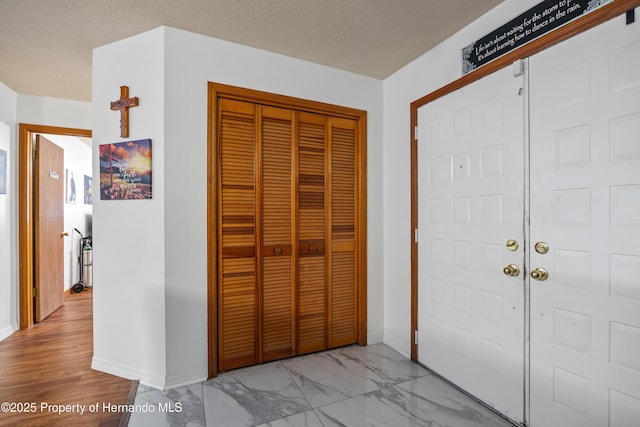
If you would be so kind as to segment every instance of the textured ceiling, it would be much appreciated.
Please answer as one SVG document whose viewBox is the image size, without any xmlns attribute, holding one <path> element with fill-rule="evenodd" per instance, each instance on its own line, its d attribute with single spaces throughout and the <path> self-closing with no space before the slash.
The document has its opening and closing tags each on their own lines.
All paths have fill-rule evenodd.
<svg viewBox="0 0 640 427">
<path fill-rule="evenodd" d="M 501 2 L 503 0 L 0 0 L 0 80 L 18 93 L 88 101 L 91 97 L 91 67 L 92 49 L 160 26 L 165 25 L 381 79 L 390 75 Z"/>
</svg>

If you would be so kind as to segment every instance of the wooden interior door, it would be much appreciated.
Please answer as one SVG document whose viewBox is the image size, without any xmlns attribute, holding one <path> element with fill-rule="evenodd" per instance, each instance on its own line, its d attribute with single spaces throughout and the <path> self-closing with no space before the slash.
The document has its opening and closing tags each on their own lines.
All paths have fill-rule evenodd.
<svg viewBox="0 0 640 427">
<path fill-rule="evenodd" d="M 39 322 L 43 320 L 63 304 L 64 288 L 64 190 L 64 150 L 41 135 L 36 135 L 36 146 L 37 154 L 34 162 L 35 186 L 35 201 L 34 205 L 35 231 L 34 235 L 35 243 L 34 300 L 35 321 Z"/>
<path fill-rule="evenodd" d="M 238 100 L 221 98 L 218 104 L 218 285 L 218 367 L 220 371 L 363 341 L 359 335 L 361 283 L 360 239 L 363 234 L 358 219 L 364 210 L 359 200 L 358 159 L 358 120 Z"/>
</svg>

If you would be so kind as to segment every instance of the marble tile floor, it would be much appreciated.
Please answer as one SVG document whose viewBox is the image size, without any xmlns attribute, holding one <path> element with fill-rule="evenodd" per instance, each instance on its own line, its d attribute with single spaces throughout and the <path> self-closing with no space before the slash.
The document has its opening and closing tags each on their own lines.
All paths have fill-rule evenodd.
<svg viewBox="0 0 640 427">
<path fill-rule="evenodd" d="M 418 365 L 382 343 L 365 347 L 351 346 L 226 372 L 211 380 L 198 384 L 162 392 L 141 385 L 134 401 L 138 407 L 154 407 L 154 412 L 132 412 L 129 427 L 194 426 L 224 427 L 245 426 L 300 427 L 359 426 L 508 427 L 512 425 Z M 159 409 L 171 408 L 173 412 Z"/>
</svg>

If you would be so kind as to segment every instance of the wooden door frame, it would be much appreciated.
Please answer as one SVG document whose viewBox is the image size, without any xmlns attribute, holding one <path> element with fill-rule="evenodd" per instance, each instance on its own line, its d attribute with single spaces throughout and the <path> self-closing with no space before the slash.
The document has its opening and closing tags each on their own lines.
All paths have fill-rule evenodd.
<svg viewBox="0 0 640 427">
<path fill-rule="evenodd" d="M 208 176 L 207 187 L 207 218 L 208 282 L 207 286 L 208 320 L 208 378 L 216 377 L 218 370 L 218 329 L 217 314 L 218 274 L 217 270 L 218 248 L 218 167 L 218 99 L 226 98 L 327 115 L 352 119 L 357 121 L 358 140 L 355 153 L 357 161 L 356 184 L 360 197 L 356 220 L 360 225 L 356 237 L 358 278 L 357 289 L 357 329 L 358 345 L 367 346 L 367 191 L 367 143 L 367 115 L 366 111 L 244 88 L 209 82 L 208 89 L 208 137 L 207 172 Z"/>
<path fill-rule="evenodd" d="M 505 55 L 414 101 L 410 104 L 411 190 L 411 303 L 410 311 L 411 319 L 411 326 L 410 337 L 416 336 L 418 331 L 418 243 L 414 237 L 418 226 L 418 164 L 417 141 L 418 109 L 423 106 L 435 100 L 472 83 L 519 60 L 527 58 L 537 53 L 640 6 L 640 0 L 616 0 L 551 32 Z M 418 345 L 415 339 L 411 339 L 411 360 L 418 362 Z"/>
<path fill-rule="evenodd" d="M 33 213 L 35 192 L 33 174 L 34 134 L 48 134 L 87 137 L 92 137 L 92 131 L 90 130 L 20 123 L 18 141 L 18 276 L 20 323 L 20 329 L 25 329 L 33 326 L 34 322 L 33 292 L 34 280 L 34 217 Z"/>
</svg>

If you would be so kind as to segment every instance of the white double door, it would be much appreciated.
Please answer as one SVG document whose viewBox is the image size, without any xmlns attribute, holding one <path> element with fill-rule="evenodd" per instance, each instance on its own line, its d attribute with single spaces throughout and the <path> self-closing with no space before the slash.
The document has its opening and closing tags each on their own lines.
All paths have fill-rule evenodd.
<svg viewBox="0 0 640 427">
<path fill-rule="evenodd" d="M 555 426 L 636 426 L 640 417 L 640 24 L 625 25 L 624 18 L 620 17 L 529 58 L 526 73 L 516 76 L 515 67 L 508 67 L 418 109 L 419 132 L 418 161 L 419 197 L 418 289 L 419 361 L 513 420 L 536 427 Z"/>
</svg>

